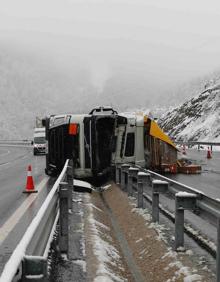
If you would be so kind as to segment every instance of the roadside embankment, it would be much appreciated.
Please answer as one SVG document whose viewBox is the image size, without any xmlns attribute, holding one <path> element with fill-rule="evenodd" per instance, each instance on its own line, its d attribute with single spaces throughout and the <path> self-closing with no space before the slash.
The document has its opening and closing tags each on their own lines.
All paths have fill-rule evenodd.
<svg viewBox="0 0 220 282">
<path fill-rule="evenodd" d="M 124 281 L 133 282 L 140 282 L 145 281 L 160 282 L 183 281 L 187 282 L 196 281 L 214 281 L 213 274 L 202 265 L 196 264 L 192 260 L 190 251 L 175 253 L 163 238 L 163 226 L 152 224 L 150 215 L 147 209 L 137 209 L 134 199 L 130 198 L 114 183 L 110 183 L 107 188 L 102 192 L 94 192 L 91 194 L 73 192 L 73 212 L 70 216 L 70 235 L 69 240 L 70 254 L 57 265 L 57 277 L 56 281 L 63 282 L 69 281 L 120 282 Z"/>
</svg>

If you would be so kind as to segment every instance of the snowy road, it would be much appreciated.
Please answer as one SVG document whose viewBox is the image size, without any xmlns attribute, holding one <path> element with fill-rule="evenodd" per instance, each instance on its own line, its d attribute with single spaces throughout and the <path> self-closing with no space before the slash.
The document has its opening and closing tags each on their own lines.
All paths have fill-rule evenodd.
<svg viewBox="0 0 220 282">
<path fill-rule="evenodd" d="M 189 148 L 186 152 L 187 154 L 186 156 L 191 159 L 196 161 L 196 163 L 201 165 L 202 167 L 202 173 L 197 175 L 189 175 L 179 174 L 172 176 L 172 179 L 174 179 L 179 182 L 183 183 L 199 190 L 203 192 L 210 197 L 215 198 L 213 199 L 220 198 L 220 152 L 216 152 L 218 151 L 212 153 L 212 159 L 207 159 L 206 154 L 207 156 L 207 152 L 205 150 L 201 151 L 195 150 L 189 150 Z"/>
<path fill-rule="evenodd" d="M 50 179 L 44 174 L 45 162 L 45 156 L 33 156 L 32 148 L 0 147 L 0 216 L 0 273 L 2 268 L 17 244 L 34 216 L 51 188 Z M 32 166 L 32 173 L 35 184 L 35 189 L 40 191 L 37 193 L 32 194 L 33 196 L 23 193 L 26 183 L 27 171 L 27 167 L 30 163 Z"/>
</svg>

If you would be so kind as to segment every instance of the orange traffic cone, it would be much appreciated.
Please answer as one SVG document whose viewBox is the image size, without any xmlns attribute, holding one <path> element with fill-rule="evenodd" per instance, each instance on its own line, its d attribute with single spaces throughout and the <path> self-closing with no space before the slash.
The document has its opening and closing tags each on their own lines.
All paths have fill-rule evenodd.
<svg viewBox="0 0 220 282">
<path fill-rule="evenodd" d="M 26 188 L 23 192 L 24 193 L 35 193 L 38 191 L 34 190 L 34 183 L 32 175 L 32 169 L 30 164 L 28 167 L 27 175 Z"/>
<path fill-rule="evenodd" d="M 212 157 L 210 148 L 208 147 L 207 155 L 207 159 L 211 159 Z"/>
</svg>

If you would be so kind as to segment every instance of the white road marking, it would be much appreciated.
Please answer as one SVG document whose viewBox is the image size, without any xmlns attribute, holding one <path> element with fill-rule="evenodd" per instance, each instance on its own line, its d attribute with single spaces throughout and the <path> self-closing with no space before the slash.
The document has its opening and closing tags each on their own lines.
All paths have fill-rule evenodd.
<svg viewBox="0 0 220 282">
<path fill-rule="evenodd" d="M 47 182 L 48 182 L 49 178 L 50 177 L 46 177 L 34 188 L 39 192 L 30 194 L 27 198 L 21 205 L 12 215 L 0 228 L 0 245 L 1 245 L 8 235 L 19 221 L 29 207 L 37 197 L 38 195 L 44 187 Z"/>
</svg>

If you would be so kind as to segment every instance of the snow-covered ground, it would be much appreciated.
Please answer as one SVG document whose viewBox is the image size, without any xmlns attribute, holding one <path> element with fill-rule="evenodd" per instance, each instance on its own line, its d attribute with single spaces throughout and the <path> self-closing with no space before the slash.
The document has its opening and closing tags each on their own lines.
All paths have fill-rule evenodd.
<svg viewBox="0 0 220 282">
<path fill-rule="evenodd" d="M 174 276 L 166 281 L 166 282 L 177 281 L 181 278 L 183 277 L 183 282 L 203 281 L 203 280 L 202 276 L 198 274 L 196 269 L 193 269 L 188 266 L 184 265 L 179 258 L 179 256 L 177 252 L 173 251 L 171 247 L 167 247 L 167 252 L 162 256 L 162 260 L 166 258 L 171 258 L 172 260 L 168 265 L 166 269 L 168 270 L 173 268 L 175 266 L 177 269 Z M 160 224 L 156 223 L 151 223 L 151 216 L 148 210 L 144 209 L 145 210 L 141 209 L 135 208 L 132 210 L 140 215 L 146 220 L 146 224 L 151 228 L 152 228 L 157 231 L 157 236 L 156 240 L 165 242 L 167 245 L 166 234 L 165 236 L 166 231 L 166 227 Z M 192 255 L 192 251 L 190 250 L 186 250 L 188 251 L 183 250 L 185 255 L 190 257 Z M 129 198 L 134 207 L 136 205 L 135 203 L 136 199 L 132 198 Z"/>
<path fill-rule="evenodd" d="M 186 140 L 218 142 L 220 141 L 220 90 L 219 88 L 220 78 L 216 79 L 214 82 L 210 82 L 209 86 L 202 90 L 194 97 L 190 99 L 178 107 L 170 111 L 165 114 L 160 118 L 159 123 L 161 126 L 169 135 L 177 140 Z"/>
</svg>

